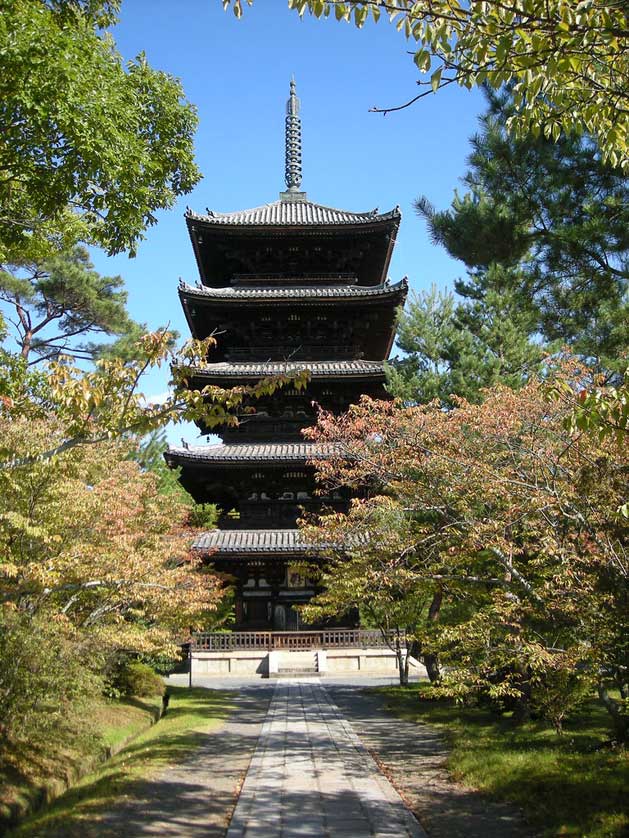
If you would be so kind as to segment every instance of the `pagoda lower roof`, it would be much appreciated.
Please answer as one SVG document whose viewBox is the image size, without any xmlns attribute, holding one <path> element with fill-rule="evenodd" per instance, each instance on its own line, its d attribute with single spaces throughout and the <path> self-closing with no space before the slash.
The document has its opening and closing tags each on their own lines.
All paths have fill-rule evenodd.
<svg viewBox="0 0 629 838">
<path fill-rule="evenodd" d="M 209 225 L 226 226 L 265 226 L 270 227 L 283 226 L 335 226 L 375 224 L 392 220 L 399 222 L 401 214 L 398 206 L 386 213 L 379 213 L 377 208 L 368 212 L 358 213 L 329 207 L 306 200 L 279 200 L 253 208 L 230 212 L 218 212 L 209 210 L 204 214 L 198 214 L 189 209 L 186 213 L 187 219 Z"/>
<path fill-rule="evenodd" d="M 296 442 L 294 443 L 235 443 L 182 447 L 169 447 L 165 454 L 166 461 L 178 465 L 198 463 L 202 464 L 215 465 L 236 463 L 242 465 L 268 463 L 294 463 L 305 464 L 308 460 L 327 457 L 334 454 L 337 448 L 333 443 L 322 443 Z"/>
<path fill-rule="evenodd" d="M 317 549 L 305 541 L 299 529 L 276 530 L 212 530 L 199 536 L 192 544 L 192 549 L 204 552 L 212 552 L 218 555 L 241 554 L 290 554 L 301 553 Z"/>
<path fill-rule="evenodd" d="M 215 288 L 203 286 L 192 286 L 182 282 L 179 287 L 180 296 L 184 298 L 193 298 L 222 303 L 229 302 L 304 302 L 314 301 L 318 302 L 328 300 L 341 301 L 345 300 L 352 301 L 377 299 L 382 300 L 403 300 L 408 290 L 408 279 L 404 278 L 398 283 L 373 286 L 322 286 L 280 287 L 223 287 Z"/>
<path fill-rule="evenodd" d="M 192 376 L 202 378 L 257 379 L 278 375 L 294 374 L 307 370 L 313 379 L 322 378 L 370 378 L 374 376 L 383 377 L 385 370 L 383 361 L 350 360 L 340 360 L 336 361 L 296 362 L 263 362 L 239 363 L 221 362 L 192 368 Z"/>
</svg>

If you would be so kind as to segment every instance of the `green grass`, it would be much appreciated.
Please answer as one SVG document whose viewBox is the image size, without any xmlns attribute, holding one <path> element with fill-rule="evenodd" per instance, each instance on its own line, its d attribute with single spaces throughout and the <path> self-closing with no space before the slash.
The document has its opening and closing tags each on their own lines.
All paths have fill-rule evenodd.
<svg viewBox="0 0 629 838">
<path fill-rule="evenodd" d="M 544 722 L 530 722 L 516 728 L 508 718 L 497 719 L 488 712 L 475 708 L 460 708 L 449 702 L 420 700 L 422 687 L 405 689 L 399 687 L 379 688 L 375 691 L 385 696 L 387 709 L 401 718 L 430 725 L 442 732 L 450 748 L 448 766 L 454 778 L 497 799 L 514 803 L 523 809 L 530 823 L 547 836 L 579 836 L 585 838 L 611 838 L 629 834 L 628 792 L 629 788 L 629 754 L 621 749 L 609 749 L 603 745 L 610 737 L 607 713 L 593 701 L 576 718 L 566 723 L 564 735 L 559 736 Z"/>
<path fill-rule="evenodd" d="M 98 821 L 101 812 L 114 806 L 117 798 L 130 792 L 137 781 L 150 778 L 166 766 L 180 761 L 200 744 L 204 733 L 219 725 L 231 710 L 233 693 L 210 691 L 201 689 L 169 688 L 171 698 L 169 710 L 160 722 L 134 738 L 132 742 L 94 773 L 86 776 L 44 810 L 29 817 L 24 823 L 9 834 L 12 838 L 92 838 L 99 835 Z M 122 727 L 110 728 L 106 735 L 111 745 L 122 736 Z"/>
<path fill-rule="evenodd" d="M 146 698 L 123 698 L 116 701 L 106 702 L 95 708 L 92 718 L 95 726 L 100 732 L 103 743 L 106 748 L 116 749 L 146 728 L 148 722 L 156 720 L 161 709 L 161 696 Z"/>
</svg>

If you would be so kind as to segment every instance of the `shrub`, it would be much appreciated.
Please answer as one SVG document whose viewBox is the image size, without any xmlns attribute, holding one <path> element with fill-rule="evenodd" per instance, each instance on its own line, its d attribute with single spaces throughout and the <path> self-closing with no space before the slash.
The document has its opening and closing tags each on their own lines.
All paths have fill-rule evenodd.
<svg viewBox="0 0 629 838">
<path fill-rule="evenodd" d="M 103 686 L 101 678 L 90 669 L 92 656 L 71 627 L 65 622 L 33 617 L 2 604 L 0 612 L 0 755 L 12 759 L 18 751 L 24 753 L 40 747 L 42 742 L 71 743 L 86 733 L 87 727 L 83 720 L 85 706 L 101 694 Z"/>
<path fill-rule="evenodd" d="M 120 673 L 118 680 L 118 686 L 122 694 L 132 696 L 145 697 L 157 695 L 162 695 L 164 692 L 164 684 L 162 678 L 149 666 L 143 663 L 136 661 L 125 664 Z"/>
<path fill-rule="evenodd" d="M 574 713 L 586 702 L 591 698 L 594 687 L 594 679 L 591 673 L 576 668 L 572 669 L 558 667 L 554 669 L 549 668 L 542 676 L 532 695 L 532 705 L 534 712 L 550 722 L 558 734 L 562 734 L 564 721 Z"/>
<path fill-rule="evenodd" d="M 177 646 L 177 651 L 176 655 L 163 653 L 143 653 L 138 656 L 139 661 L 147 665 L 158 674 L 163 676 L 171 673 L 181 666 L 183 658 L 181 648 Z"/>
</svg>

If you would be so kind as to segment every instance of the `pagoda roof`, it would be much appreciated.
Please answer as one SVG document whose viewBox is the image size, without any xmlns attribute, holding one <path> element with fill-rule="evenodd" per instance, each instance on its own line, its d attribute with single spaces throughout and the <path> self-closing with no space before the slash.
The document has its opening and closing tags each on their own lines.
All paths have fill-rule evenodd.
<svg viewBox="0 0 629 838">
<path fill-rule="evenodd" d="M 228 302 L 280 302 L 313 301 L 318 302 L 327 300 L 342 301 L 404 299 L 408 289 L 408 280 L 404 278 L 395 284 L 382 284 L 375 286 L 362 286 L 354 285 L 283 287 L 223 287 L 215 288 L 204 286 L 194 286 L 180 282 L 179 293 L 182 298 L 195 298 L 219 303 Z"/>
<path fill-rule="evenodd" d="M 213 530 L 199 536 L 192 544 L 192 549 L 205 552 L 215 552 L 220 555 L 231 554 L 292 554 L 317 549 L 305 541 L 299 529 L 276 530 Z"/>
<path fill-rule="evenodd" d="M 249 209 L 227 212 L 218 212 L 209 210 L 203 215 L 188 209 L 185 217 L 191 221 L 214 226 L 273 227 L 315 226 L 319 227 L 376 224 L 391 221 L 399 222 L 401 214 L 398 206 L 388 212 L 379 213 L 377 208 L 367 212 L 358 213 L 329 207 L 306 200 L 280 200 Z"/>
<path fill-rule="evenodd" d="M 164 456 L 168 462 L 177 465 L 190 464 L 215 465 L 236 463 L 242 465 L 268 463 L 297 463 L 304 464 L 309 460 L 333 455 L 338 449 L 334 444 L 326 443 L 296 442 L 294 443 L 235 443 L 182 447 L 169 447 Z"/>
<path fill-rule="evenodd" d="M 257 379 L 276 375 L 293 374 L 306 370 L 310 373 L 311 378 L 350 377 L 361 377 L 384 376 L 384 361 L 348 360 L 334 361 L 300 362 L 265 362 L 239 363 L 222 362 L 194 368 L 193 375 L 198 377 L 247 378 Z"/>
</svg>

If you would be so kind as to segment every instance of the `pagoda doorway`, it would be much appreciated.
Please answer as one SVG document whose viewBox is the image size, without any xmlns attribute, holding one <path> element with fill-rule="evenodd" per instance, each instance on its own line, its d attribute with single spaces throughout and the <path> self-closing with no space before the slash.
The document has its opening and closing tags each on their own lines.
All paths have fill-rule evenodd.
<svg viewBox="0 0 629 838">
<path fill-rule="evenodd" d="M 276 604 L 274 608 L 273 623 L 273 629 L 276 631 L 298 631 L 301 627 L 301 621 L 299 613 L 290 604 Z"/>
</svg>

